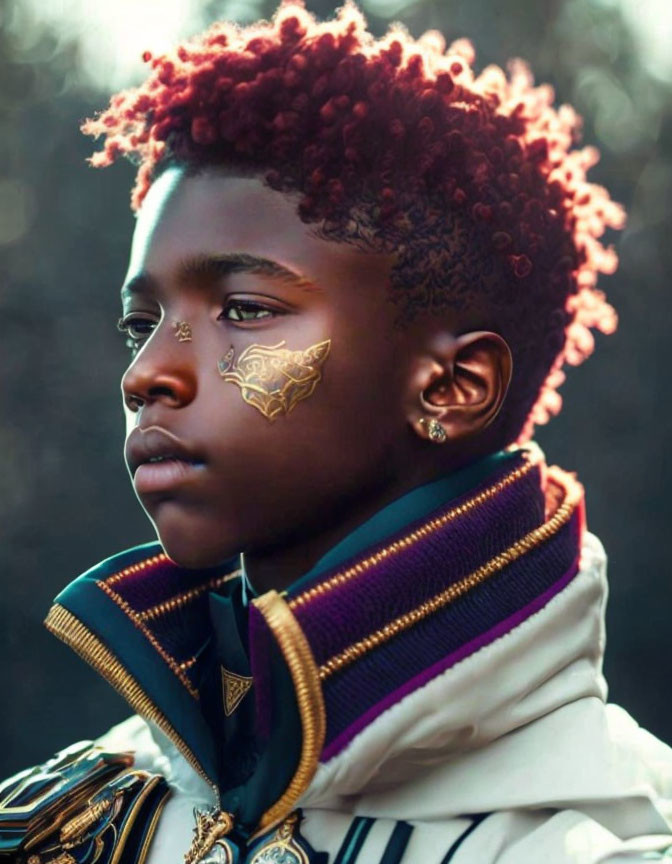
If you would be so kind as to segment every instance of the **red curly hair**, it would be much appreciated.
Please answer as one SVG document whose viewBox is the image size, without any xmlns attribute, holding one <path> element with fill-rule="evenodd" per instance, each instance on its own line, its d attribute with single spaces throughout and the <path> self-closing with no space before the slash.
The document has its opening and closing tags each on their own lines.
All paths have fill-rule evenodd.
<svg viewBox="0 0 672 864">
<path fill-rule="evenodd" d="M 520 59 L 508 62 L 509 77 L 494 64 L 475 77 L 473 44 L 463 38 L 446 47 L 442 34 L 430 30 L 415 41 L 401 24 L 392 24 L 383 38 L 374 39 L 356 5 L 348 0 L 332 21 L 318 23 L 299 0 L 282 2 L 271 20 L 245 27 L 218 21 L 204 33 L 162 56 L 142 55 L 152 70 L 143 85 L 112 95 L 109 107 L 81 125 L 83 133 L 105 137 L 104 148 L 87 160 L 95 167 L 110 165 L 121 155 L 139 166 L 130 205 L 137 212 L 151 184 L 168 165 L 178 163 L 196 172 L 222 164 L 258 172 L 273 189 L 299 193 L 298 212 L 303 222 L 318 223 L 319 236 L 398 253 L 391 277 L 391 297 L 402 305 L 401 321 L 449 307 L 475 311 L 481 324 L 501 333 L 510 345 L 514 361 L 513 380 L 499 421 L 502 440 L 524 442 L 562 406 L 557 388 L 564 380 L 564 364 L 579 365 L 595 348 L 591 327 L 610 334 L 617 328 L 617 315 L 596 285 L 598 272 L 612 273 L 618 264 L 615 251 L 598 241 L 607 227 L 622 228 L 625 213 L 604 188 L 586 181 L 586 171 L 600 158 L 596 148 L 571 149 L 580 139 L 581 119 L 567 104 L 553 109 L 554 92 L 549 85 L 534 87 L 529 67 Z"/>
</svg>

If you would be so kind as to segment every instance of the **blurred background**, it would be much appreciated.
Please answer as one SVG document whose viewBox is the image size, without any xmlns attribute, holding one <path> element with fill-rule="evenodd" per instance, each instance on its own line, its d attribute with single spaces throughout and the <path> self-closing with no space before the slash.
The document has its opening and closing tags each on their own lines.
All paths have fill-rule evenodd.
<svg viewBox="0 0 672 864">
<path fill-rule="evenodd" d="M 134 221 L 128 201 L 135 170 L 126 162 L 98 171 L 83 161 L 98 145 L 77 130 L 82 119 L 105 107 L 113 90 L 141 83 L 146 73 L 140 57 L 142 50 L 163 51 L 221 17 L 246 22 L 271 15 L 276 3 L 249 0 L 0 0 L 0 654 L 4 666 L 0 720 L 0 777 L 38 761 L 77 739 L 96 736 L 130 712 L 109 686 L 41 626 L 53 596 L 74 577 L 106 556 L 155 537 L 132 491 L 122 455 L 124 433 L 119 384 L 128 356 L 115 326 L 120 312 L 118 293 L 126 268 Z M 449 40 L 468 35 L 477 47 L 476 69 L 520 55 L 531 63 L 537 81 L 554 85 L 557 103 L 570 102 L 584 117 L 584 143 L 598 145 L 603 157 L 588 178 L 604 185 L 629 211 L 628 229 L 613 236 L 622 259 L 618 273 L 599 282 L 620 314 L 620 328 L 614 336 L 598 337 L 596 353 L 560 388 L 566 404 L 562 414 L 536 435 L 550 462 L 577 472 L 587 489 L 588 527 L 600 536 L 609 554 L 610 591 L 606 672 L 612 701 L 619 702 L 650 730 L 672 744 L 672 637 L 667 539 L 671 510 L 672 464 L 667 446 L 671 428 L 669 365 L 671 361 L 669 276 L 672 268 L 672 8 L 666 0 L 360 0 L 373 32 L 383 34 L 389 20 L 402 20 L 414 36 L 438 27 Z M 338 4 L 308 0 L 307 9 L 327 18 Z"/>
</svg>

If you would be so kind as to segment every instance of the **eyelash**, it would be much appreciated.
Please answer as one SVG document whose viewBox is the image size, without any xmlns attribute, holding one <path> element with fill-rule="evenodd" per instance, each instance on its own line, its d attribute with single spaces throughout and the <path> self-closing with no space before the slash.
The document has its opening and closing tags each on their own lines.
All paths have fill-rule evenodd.
<svg viewBox="0 0 672 864">
<path fill-rule="evenodd" d="M 217 320 L 241 321 L 258 320 L 264 318 L 271 318 L 277 315 L 283 314 L 282 311 L 250 301 L 242 300 L 231 300 L 224 307 Z M 138 352 L 143 342 L 150 336 L 153 329 L 146 333 L 133 335 L 132 328 L 145 325 L 157 325 L 157 321 L 137 313 L 130 313 L 129 315 L 118 319 L 117 329 L 126 335 L 125 345 L 131 349 L 134 355 Z M 245 311 L 254 311 L 267 313 L 253 317 L 224 318 L 226 311 L 233 308 Z"/>
</svg>

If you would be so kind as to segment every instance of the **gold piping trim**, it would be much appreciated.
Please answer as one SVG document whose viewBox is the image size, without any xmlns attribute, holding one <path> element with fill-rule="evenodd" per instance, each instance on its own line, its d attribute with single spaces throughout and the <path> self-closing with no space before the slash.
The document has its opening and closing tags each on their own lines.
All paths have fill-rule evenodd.
<svg viewBox="0 0 672 864">
<path fill-rule="evenodd" d="M 463 503 L 451 509 L 440 516 L 430 520 L 413 531 L 345 570 L 335 574 L 325 581 L 306 590 L 289 601 L 289 606 L 292 610 L 310 603 L 315 597 L 320 596 L 346 583 L 356 576 L 361 575 L 377 563 L 396 554 L 402 550 L 494 497 L 504 489 L 524 476 L 538 463 L 539 459 L 531 459 L 527 463 L 507 475 L 495 484 Z"/>
<path fill-rule="evenodd" d="M 326 733 L 326 713 L 316 664 L 306 637 L 290 610 L 288 605 L 276 591 L 271 590 L 252 601 L 264 617 L 280 648 L 290 671 L 296 695 L 302 727 L 302 748 L 298 766 L 292 779 L 280 799 L 262 815 L 257 831 L 264 830 L 290 813 L 301 796 L 308 787 L 317 769 L 319 757 L 323 747 Z"/>
<path fill-rule="evenodd" d="M 178 668 L 183 671 L 186 671 L 192 667 L 196 662 L 198 658 L 198 655 L 194 655 L 188 659 L 183 661 L 178 664 Z"/>
<path fill-rule="evenodd" d="M 177 662 L 161 645 L 151 631 L 138 616 L 131 606 L 104 581 L 98 581 L 97 585 L 130 619 L 136 627 L 140 630 L 160 656 L 182 683 L 193 698 L 199 700 L 199 693 Z"/>
<path fill-rule="evenodd" d="M 144 838 L 143 844 L 139 852 L 137 864 L 145 864 L 150 847 L 156 830 L 156 826 L 166 804 L 168 799 L 172 793 L 170 787 L 158 804 L 152 815 L 152 817 Z"/>
<path fill-rule="evenodd" d="M 107 577 L 104 581 L 110 585 L 114 585 L 134 573 L 139 572 L 155 564 L 169 560 L 167 555 L 163 552 L 129 566 L 118 572 Z"/>
<path fill-rule="evenodd" d="M 530 532 L 511 546 L 462 579 L 412 610 L 394 619 L 368 636 L 352 644 L 338 654 L 333 656 L 319 667 L 319 677 L 322 682 L 335 672 L 343 668 L 369 651 L 410 627 L 442 607 L 454 601 L 518 558 L 523 554 L 546 540 L 568 521 L 583 495 L 582 485 L 566 476 L 565 499 L 548 521 Z"/>
<path fill-rule="evenodd" d="M 70 647 L 108 681 L 138 714 L 157 725 L 172 741 L 195 771 L 215 789 L 212 779 L 208 776 L 191 750 L 179 735 L 163 713 L 159 710 L 117 658 L 76 616 L 59 604 L 54 604 L 45 619 L 45 626 L 50 632 Z"/>
<path fill-rule="evenodd" d="M 110 864 L 119 864 L 123 853 L 123 847 L 133 826 L 135 820 L 139 811 L 152 790 L 158 785 L 162 777 L 156 774 L 153 778 L 149 779 L 138 797 L 134 802 L 130 812 L 127 814 L 115 845 L 115 850 L 112 858 Z M 144 857 L 143 853 L 147 844 L 147 835 L 151 840 L 153 833 L 153 828 L 156 823 L 156 811 L 154 811 L 152 819 L 150 823 L 150 830 L 145 836 L 145 841 L 140 851 L 140 856 L 137 864 L 142 864 Z M 170 794 L 170 787 L 163 796 L 157 806 L 161 810 Z"/>
<path fill-rule="evenodd" d="M 135 613 L 139 621 L 150 621 L 183 607 L 193 600 L 210 590 L 215 590 L 228 581 L 241 575 L 243 570 L 239 569 L 228 574 L 212 577 L 208 582 L 191 588 L 179 594 L 165 600 L 145 610 Z"/>
</svg>

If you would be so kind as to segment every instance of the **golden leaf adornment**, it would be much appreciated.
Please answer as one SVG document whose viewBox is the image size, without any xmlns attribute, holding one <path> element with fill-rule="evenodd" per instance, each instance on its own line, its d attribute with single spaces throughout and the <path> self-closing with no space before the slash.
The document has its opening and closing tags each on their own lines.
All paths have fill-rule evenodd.
<svg viewBox="0 0 672 864">
<path fill-rule="evenodd" d="M 228 353 L 225 362 L 218 365 L 220 374 L 224 380 L 237 384 L 245 401 L 256 408 L 272 422 L 281 414 L 288 414 L 298 402 L 310 396 L 321 378 L 321 368 L 329 352 L 331 340 L 327 339 L 302 350 L 292 350 L 285 347 L 285 340 L 273 346 L 253 344 L 247 347 L 234 363 Z"/>
</svg>

